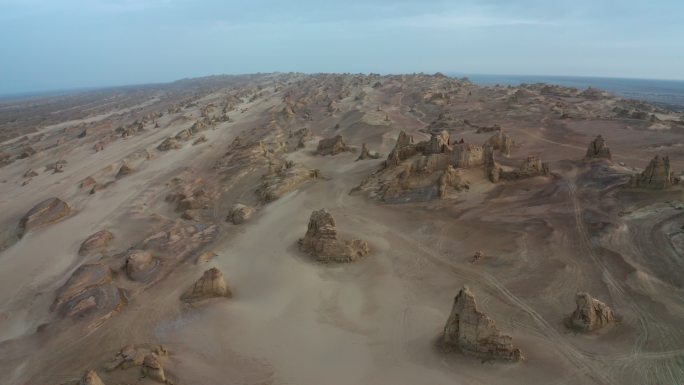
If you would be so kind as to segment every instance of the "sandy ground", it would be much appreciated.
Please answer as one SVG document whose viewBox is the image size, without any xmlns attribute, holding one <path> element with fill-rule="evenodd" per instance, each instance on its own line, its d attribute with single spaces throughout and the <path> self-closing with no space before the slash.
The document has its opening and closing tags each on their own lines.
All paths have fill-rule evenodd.
<svg viewBox="0 0 684 385">
<path fill-rule="evenodd" d="M 561 122 L 539 112 L 522 119 L 498 118 L 517 144 L 512 157 L 501 161 L 512 166 L 531 154 L 549 161 L 554 176 L 492 185 L 478 169 L 465 171 L 473 187 L 455 199 L 392 205 L 349 192 L 379 167 L 384 159 L 354 162 L 358 154 L 348 153 L 330 157 L 315 156 L 316 139 L 339 132 L 354 147 L 366 142 L 373 149 L 388 155 L 400 130 L 426 140 L 425 127 L 435 117 L 429 105 L 409 113 L 410 83 L 401 91 L 361 87 L 368 95 L 359 101 L 347 96 L 336 115 L 320 114 L 326 103 L 308 105 L 316 120 L 295 120 L 288 129 L 309 128 L 314 135 L 305 148 L 283 154 L 286 159 L 319 171 L 324 178 L 304 185 L 273 202 L 259 206 L 254 219 L 237 227 L 222 221 L 236 197 L 252 201 L 257 174 L 234 178 L 211 169 L 237 135 L 258 135 L 269 147 L 287 135 L 265 129 L 267 122 L 282 109 L 284 90 L 252 101 L 242 99 L 228 121 L 202 132 L 209 141 L 195 146 L 187 141 L 180 150 L 160 152 L 153 149 L 165 138 L 192 124 L 199 115 L 199 106 L 184 111 L 190 119 L 169 124 L 173 117 L 161 117 L 162 128 L 113 142 L 100 152 L 71 141 L 1 169 L 0 218 L 8 240 L 24 212 L 45 198 L 57 195 L 69 203 L 74 211 L 67 219 L 32 232 L 0 253 L 0 384 L 55 384 L 74 379 L 87 369 L 96 368 L 108 385 L 132 381 L 123 374 L 104 372 L 101 365 L 127 343 L 162 343 L 171 351 L 167 371 L 176 384 L 672 384 L 684 382 L 684 309 L 681 272 L 684 265 L 676 234 L 683 218 L 681 186 L 667 192 L 630 192 L 619 187 L 634 169 L 641 170 L 654 155 L 667 147 L 675 170 L 683 170 L 682 130 L 653 131 L 615 120 L 587 119 Z M 58 323 L 49 308 L 55 292 L 81 263 L 97 261 L 99 256 L 81 257 L 76 253 L 85 236 L 107 227 L 117 236 L 110 249 L 123 251 L 155 229 L 161 217 L 174 220 L 178 216 L 163 203 L 168 181 L 188 166 L 223 189 L 212 215 L 221 228 L 221 236 L 210 246 L 219 256 L 204 264 L 183 263 L 162 281 L 136 290 L 127 307 L 97 328 L 85 329 L 77 323 Z M 464 284 L 474 291 L 480 307 L 523 351 L 527 360 L 514 364 L 483 362 L 457 353 L 444 354 L 435 347 L 456 294 Z M 298 250 L 296 241 L 304 235 L 311 210 L 327 208 L 335 217 L 341 235 L 369 241 L 372 253 L 354 264 L 331 265 L 316 263 Z M 562 321 L 574 310 L 574 294 L 585 290 L 609 304 L 620 316 L 619 324 L 599 333 L 583 335 L 567 331 Z M 186 306 L 178 296 L 210 266 L 223 271 L 235 297 Z M 582 162 L 588 142 L 600 132 L 608 141 L 616 163 L 612 166 Z M 80 181 L 91 174 L 103 181 L 112 180 L 125 159 L 136 171 L 93 196 L 78 187 Z M 57 156 L 68 161 L 63 173 L 42 172 L 24 187 L 22 175 L 30 167 L 36 169 Z M 491 135 L 457 127 L 451 135 L 479 144 Z M 471 98 L 457 106 L 479 112 L 482 122 L 492 117 L 481 101 Z M 470 257 L 479 249 L 490 257 L 473 265 Z M 208 93 L 198 104 L 214 102 L 220 93 Z M 59 324 L 46 333 L 35 333 L 45 323 Z M 149 161 L 139 154 L 146 149 L 155 155 Z"/>
</svg>

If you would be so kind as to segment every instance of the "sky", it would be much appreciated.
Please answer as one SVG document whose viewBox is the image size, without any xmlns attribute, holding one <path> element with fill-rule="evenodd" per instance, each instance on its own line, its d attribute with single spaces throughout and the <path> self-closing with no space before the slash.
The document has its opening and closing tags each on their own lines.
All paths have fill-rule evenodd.
<svg viewBox="0 0 684 385">
<path fill-rule="evenodd" d="M 207 75 L 270 72 L 434 73 L 559 75 L 673 79 L 684 80 L 684 0 L 447 0 L 346 0 L 342 1 L 318 0 L 0 0 L 0 94 L 162 82 Z"/>
</svg>

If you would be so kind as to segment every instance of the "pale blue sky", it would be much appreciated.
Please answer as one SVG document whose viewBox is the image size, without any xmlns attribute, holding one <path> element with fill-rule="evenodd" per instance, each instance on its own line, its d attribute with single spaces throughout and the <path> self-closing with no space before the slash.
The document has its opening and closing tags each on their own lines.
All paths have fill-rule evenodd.
<svg viewBox="0 0 684 385">
<path fill-rule="evenodd" d="M 453 0 L 447 1 L 369 0 L 320 1 L 308 0 L 275 1 L 271 0 L 0 0 L 0 94 L 46 90 L 172 81 L 181 78 L 214 74 L 286 71 L 315 72 L 375 72 L 386 73 L 437 72 L 600 76 L 675 79 L 684 79 L 684 1 L 680 0 L 517 0 Z"/>
</svg>

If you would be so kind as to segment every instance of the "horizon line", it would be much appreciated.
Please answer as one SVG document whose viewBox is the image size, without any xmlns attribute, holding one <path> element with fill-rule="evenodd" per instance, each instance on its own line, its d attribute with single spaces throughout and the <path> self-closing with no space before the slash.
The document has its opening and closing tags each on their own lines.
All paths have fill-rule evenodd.
<svg viewBox="0 0 684 385">
<path fill-rule="evenodd" d="M 77 86 L 66 88 L 59 88 L 35 90 L 0 93 L 0 100 L 4 99 L 9 100 L 13 99 L 30 98 L 44 96 L 56 96 L 62 93 L 71 93 L 92 91 L 132 87 L 139 87 L 161 85 L 167 85 L 178 81 L 198 79 L 215 76 L 241 76 L 261 74 L 278 74 L 295 73 L 308 75 L 321 74 L 362 74 L 367 75 L 378 72 L 371 71 L 369 72 L 312 72 L 290 71 L 274 71 L 272 72 L 229 73 L 201 75 L 197 76 L 177 78 L 172 80 L 166 81 L 143 83 L 132 83 L 113 85 Z M 423 71 L 416 72 L 378 73 L 384 76 L 420 74 L 432 74 L 441 73 L 447 76 L 452 77 L 487 76 L 501 76 L 530 77 L 603 79 L 628 80 L 643 80 L 669 82 L 684 82 L 684 79 L 639 77 L 612 76 L 590 75 L 573 75 L 541 74 L 519 73 L 483 73 L 451 71 L 437 71 L 430 73 Z"/>
</svg>

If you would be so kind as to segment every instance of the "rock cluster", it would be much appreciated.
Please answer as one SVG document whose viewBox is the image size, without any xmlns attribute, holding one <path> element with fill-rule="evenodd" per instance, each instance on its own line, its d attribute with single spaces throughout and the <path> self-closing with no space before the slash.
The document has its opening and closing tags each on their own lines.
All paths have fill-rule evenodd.
<svg viewBox="0 0 684 385">
<path fill-rule="evenodd" d="M 230 211 L 226 220 L 230 221 L 234 224 L 238 225 L 244 223 L 250 219 L 256 210 L 254 207 L 253 207 L 238 203 L 233 206 Z"/>
<path fill-rule="evenodd" d="M 105 366 L 106 371 L 113 371 L 119 369 L 124 370 L 135 367 L 140 367 L 140 374 L 142 378 L 148 378 L 154 381 L 167 384 L 172 384 L 166 375 L 165 371 L 160 358 L 168 354 L 167 350 L 161 345 L 151 348 L 140 346 L 127 345 L 118 352 L 113 359 L 108 362 Z"/>
<path fill-rule="evenodd" d="M 629 186 L 635 188 L 666 189 L 679 182 L 670 166 L 669 157 L 656 155 L 642 173 L 638 175 L 633 175 L 630 177 Z"/>
<path fill-rule="evenodd" d="M 78 254 L 82 256 L 88 255 L 94 252 L 100 252 L 105 250 L 114 238 L 114 236 L 109 230 L 103 229 L 91 235 L 85 240 L 82 243 L 79 249 Z"/>
<path fill-rule="evenodd" d="M 317 260 L 323 262 L 351 262 L 359 259 L 369 253 L 369 247 L 367 242 L 358 239 L 348 240 L 342 240 L 338 238 L 335 221 L 331 214 L 324 209 L 312 211 L 307 231 L 304 237 L 299 240 L 300 248 L 305 252 L 311 255 Z"/>
<path fill-rule="evenodd" d="M 122 290 L 115 286 L 113 279 L 113 273 L 109 267 L 99 263 L 81 265 L 57 292 L 57 296 L 50 308 L 63 317 L 103 319 L 107 318 L 126 304 L 126 300 Z"/>
<path fill-rule="evenodd" d="M 232 293 L 225 282 L 223 274 L 218 268 L 212 268 L 205 271 L 201 277 L 181 296 L 181 299 L 186 302 L 196 302 L 211 298 L 222 297 L 232 297 Z"/>
<path fill-rule="evenodd" d="M 451 314 L 445 326 L 442 341 L 445 347 L 458 349 L 465 354 L 472 355 L 479 358 L 512 361 L 518 361 L 524 358 L 521 351 L 512 344 L 512 338 L 501 333 L 494 321 L 478 310 L 474 297 L 468 288 L 464 287 L 455 298 Z"/>
<path fill-rule="evenodd" d="M 611 308 L 602 302 L 592 297 L 587 293 L 577 293 L 576 298 L 576 308 L 569 319 L 569 327 L 585 332 L 594 331 L 614 323 L 615 321 L 615 316 Z"/>
<path fill-rule="evenodd" d="M 330 138 L 321 139 L 318 144 L 316 153 L 319 155 L 336 155 L 340 153 L 345 152 L 351 151 L 351 148 L 346 145 L 341 135 L 337 135 L 337 136 Z"/>
<path fill-rule="evenodd" d="M 605 141 L 601 135 L 598 135 L 589 145 L 584 159 L 605 159 L 610 160 L 612 159 L 611 154 L 609 147 L 605 143 Z"/>
<path fill-rule="evenodd" d="M 20 221 L 18 227 L 18 236 L 21 237 L 29 231 L 33 229 L 53 223 L 63 219 L 70 214 L 71 210 L 68 204 L 60 199 L 55 197 L 44 200 L 36 205 L 25 214 Z"/>
<path fill-rule="evenodd" d="M 495 161 L 491 146 L 486 147 L 485 174 L 491 182 L 495 183 L 501 180 L 506 180 L 510 181 L 541 176 L 549 176 L 550 174 L 549 168 L 547 163 L 541 161 L 541 159 L 535 156 L 529 156 L 523 161 L 519 168 L 511 171 L 506 171 Z"/>
</svg>

